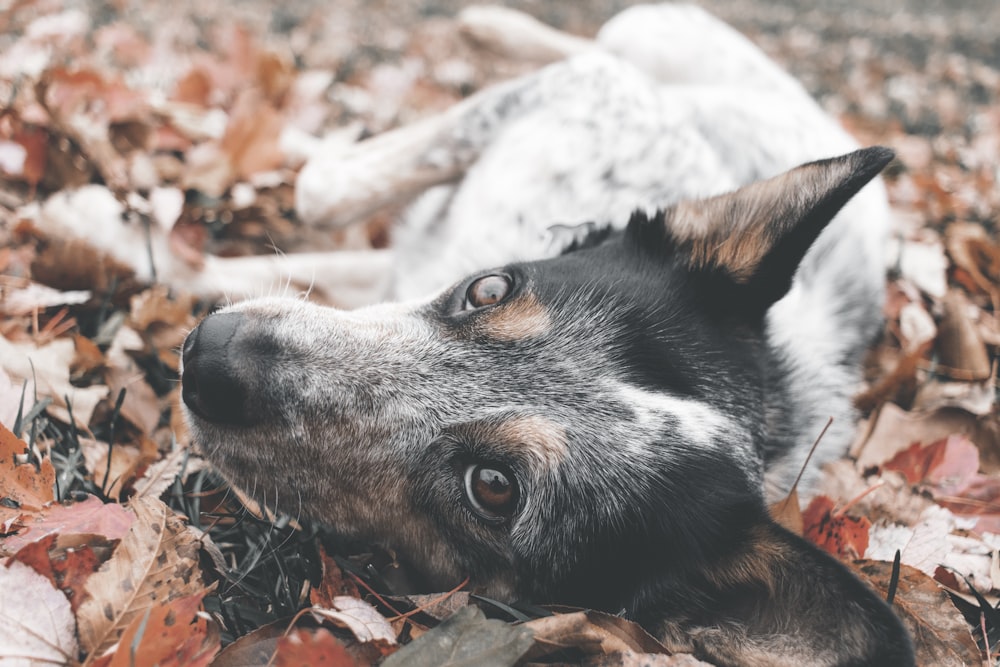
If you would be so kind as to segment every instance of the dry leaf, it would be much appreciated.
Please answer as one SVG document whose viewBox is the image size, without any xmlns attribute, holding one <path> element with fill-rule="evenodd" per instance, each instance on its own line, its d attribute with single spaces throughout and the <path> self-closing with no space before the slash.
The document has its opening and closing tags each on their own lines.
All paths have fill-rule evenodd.
<svg viewBox="0 0 1000 667">
<path fill-rule="evenodd" d="M 275 667 L 298 667 L 304 665 L 323 667 L 355 667 L 357 664 L 345 646 L 327 630 L 320 628 L 315 630 L 295 629 L 287 635 L 278 639 L 274 663 Z"/>
<path fill-rule="evenodd" d="M 962 292 L 951 288 L 943 301 L 943 314 L 939 327 L 936 346 L 940 363 L 951 371 L 956 371 L 962 374 L 956 379 L 969 380 L 984 380 L 990 378 L 992 373 L 992 364 L 983 341 L 968 314 L 969 303 Z"/>
<path fill-rule="evenodd" d="M 938 667 L 963 667 L 980 664 L 981 655 L 969 631 L 969 627 L 948 596 L 935 581 L 915 568 L 901 564 L 898 585 L 893 605 L 909 631 L 915 644 L 917 664 Z M 892 564 L 879 561 L 860 561 L 854 565 L 855 571 L 881 592 L 883 597 L 887 594 L 891 577 Z"/>
<path fill-rule="evenodd" d="M 129 503 L 136 519 L 110 559 L 88 580 L 86 589 L 90 597 L 79 609 L 78 616 L 80 642 L 88 657 L 84 664 L 91 664 L 113 646 L 136 616 L 146 613 L 153 605 L 200 592 L 204 587 L 198 567 L 199 539 L 185 524 L 181 518 L 156 499 L 142 498 Z"/>
<path fill-rule="evenodd" d="M 275 622 L 260 627 L 239 638 L 220 652 L 212 663 L 212 667 L 241 667 L 255 666 L 266 667 L 277 649 L 279 639 L 284 636 L 288 626 L 288 622 Z"/>
<path fill-rule="evenodd" d="M 146 459 L 140 449 L 132 445 L 119 444 L 109 447 L 108 443 L 88 438 L 78 437 L 84 457 L 86 468 L 96 483 L 108 497 L 119 501 L 122 492 L 134 479 L 140 466 L 145 464 Z M 110 468 L 108 464 L 109 452 L 111 457 Z"/>
<path fill-rule="evenodd" d="M 88 496 L 84 501 L 66 505 L 56 504 L 32 515 L 19 533 L 5 538 L 0 547 L 15 553 L 28 544 L 53 534 L 97 534 L 109 539 L 118 539 L 124 537 L 133 524 L 133 516 L 124 510 L 120 505 L 113 503 L 106 504 L 93 496 Z"/>
<path fill-rule="evenodd" d="M 28 380 L 27 396 L 33 396 L 36 390 L 39 397 L 49 397 L 54 402 L 46 409 L 50 414 L 66 423 L 70 422 L 66 396 L 72 406 L 73 417 L 78 428 L 85 431 L 98 402 L 109 394 L 106 386 L 75 387 L 70 381 L 70 367 L 76 355 L 74 343 L 70 338 L 60 338 L 40 346 L 29 343 L 12 343 L 0 335 L 0 365 L 15 381 Z"/>
<path fill-rule="evenodd" d="M 963 410 L 955 409 L 942 409 L 929 412 L 907 412 L 890 403 L 883 406 L 875 417 L 876 421 L 868 436 L 853 455 L 857 456 L 857 465 L 860 470 L 865 470 L 882 464 L 914 443 L 929 443 L 956 434 L 966 435 L 981 447 L 991 444 L 996 452 L 993 456 L 1000 464 L 1000 449 L 997 445 L 997 427 L 988 419 L 981 419 Z"/>
<path fill-rule="evenodd" d="M 322 571 L 322 577 L 319 585 L 312 588 L 309 594 L 311 605 L 326 608 L 333 608 L 337 597 L 347 596 L 357 598 L 361 598 L 356 585 L 344 577 L 343 573 L 332 557 L 328 555 L 321 544 L 319 548 Z"/>
<path fill-rule="evenodd" d="M 627 651 L 645 654 L 667 654 L 668 650 L 638 624 L 616 616 L 594 611 L 581 611 L 572 613 L 557 614 L 528 621 L 522 626 L 531 629 L 535 637 L 535 644 L 524 659 L 535 659 L 572 646 L 587 654 L 604 654 Z"/>
<path fill-rule="evenodd" d="M 144 497 L 159 498 L 169 488 L 180 473 L 189 454 L 187 450 L 181 447 L 176 447 L 170 454 L 149 466 L 141 478 L 134 483 L 134 497 Z"/>
<path fill-rule="evenodd" d="M 54 500 L 53 489 L 55 478 L 55 472 L 51 462 L 47 457 L 42 459 L 39 470 L 31 463 L 20 464 L 16 458 L 27 452 L 28 446 L 0 423 L 0 499 L 8 499 L 19 506 L 21 510 L 38 510 Z"/>
<path fill-rule="evenodd" d="M 221 640 L 216 626 L 197 614 L 203 598 L 208 591 L 204 590 L 198 593 L 165 602 L 156 603 L 144 613 L 135 616 L 122 635 L 117 651 L 94 664 L 99 667 L 132 667 L 137 664 L 136 658 L 140 659 L 142 664 L 163 667 L 207 667 L 219 651 Z"/>
<path fill-rule="evenodd" d="M 55 587 L 67 596 L 74 614 L 84 599 L 84 588 L 86 580 L 97 570 L 101 562 L 99 554 L 88 544 L 77 544 L 72 540 L 64 538 L 63 542 L 70 542 L 73 546 L 67 547 L 60 543 L 60 537 L 54 534 L 50 534 L 42 539 L 25 546 L 14 555 L 13 559 L 31 567 L 37 572 L 47 578 Z M 102 536 L 89 535 L 84 537 L 95 542 L 102 542 L 101 547 L 110 544 L 102 541 Z"/>
<path fill-rule="evenodd" d="M 769 509 L 771 517 L 780 525 L 797 535 L 802 535 L 804 527 L 803 522 L 803 518 L 797 492 L 797 488 L 793 488 L 785 498 L 772 504 Z"/>
<path fill-rule="evenodd" d="M 350 630 L 357 640 L 362 643 L 375 641 L 392 645 L 396 645 L 396 635 L 390 624 L 372 605 L 358 598 L 347 596 L 337 596 L 333 598 L 332 608 L 313 607 L 311 611 L 315 615 Z"/>
<path fill-rule="evenodd" d="M 832 554 L 841 558 L 862 558 L 868 546 L 870 522 L 866 517 L 854 517 L 842 512 L 834 511 L 834 502 L 826 496 L 815 496 L 803 513 L 804 530 L 803 535 L 812 542 Z"/>
<path fill-rule="evenodd" d="M 17 656 L 12 662 L 18 665 L 69 664 L 77 658 L 77 644 L 75 633 L 75 620 L 69 602 L 64 594 L 55 589 L 49 580 L 27 565 L 16 561 L 11 561 L 0 567 L 0 589 L 3 593 L 0 597 L 0 656 Z"/>
</svg>

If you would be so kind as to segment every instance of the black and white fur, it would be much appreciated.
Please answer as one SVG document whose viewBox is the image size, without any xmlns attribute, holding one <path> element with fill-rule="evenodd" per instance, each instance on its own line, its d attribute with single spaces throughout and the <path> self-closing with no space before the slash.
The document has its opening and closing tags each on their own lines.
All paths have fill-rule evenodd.
<svg viewBox="0 0 1000 667">
<path fill-rule="evenodd" d="M 389 295 L 402 301 L 342 311 L 277 297 L 237 303 L 204 320 L 184 344 L 184 399 L 193 436 L 224 475 L 270 505 L 325 522 L 345 535 L 387 544 L 432 589 L 451 587 L 468 575 L 474 588 L 496 598 L 568 603 L 627 613 L 672 646 L 724 665 L 913 664 L 908 638 L 891 610 L 840 564 L 770 521 L 764 499 L 785 492 L 828 415 L 837 419 L 819 458 L 839 456 L 849 433 L 859 357 L 878 327 L 887 205 L 875 177 L 892 155 L 883 148 L 852 152 L 854 144 L 786 75 L 730 29 L 695 8 L 668 5 L 630 9 L 606 26 L 589 52 L 476 95 L 441 116 L 359 144 L 337 160 L 317 159 L 300 176 L 300 210 L 308 219 L 350 222 L 383 203 L 439 186 L 415 206 L 407 233 L 399 234 Z M 495 481 L 507 504 L 485 503 L 478 475 Z"/>
</svg>

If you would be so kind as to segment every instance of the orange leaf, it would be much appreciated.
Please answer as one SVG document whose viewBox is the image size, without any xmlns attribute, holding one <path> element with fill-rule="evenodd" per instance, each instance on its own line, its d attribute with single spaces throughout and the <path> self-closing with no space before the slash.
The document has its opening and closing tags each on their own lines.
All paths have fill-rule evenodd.
<svg viewBox="0 0 1000 667">
<path fill-rule="evenodd" d="M 274 663 L 275 667 L 298 667 L 305 665 L 320 667 L 355 667 L 356 663 L 343 644 L 338 641 L 329 631 L 322 628 L 314 631 L 299 629 L 294 630 L 288 635 L 279 639 Z"/>
<path fill-rule="evenodd" d="M 104 667 L 130 667 L 136 664 L 185 667 L 199 667 L 208 665 L 219 651 L 220 639 L 217 632 L 212 632 L 205 618 L 197 616 L 197 612 L 208 589 L 198 593 L 153 606 L 143 614 L 137 615 L 125 630 L 115 652 L 95 663 Z"/>
<path fill-rule="evenodd" d="M 29 463 L 19 464 L 16 458 L 27 450 L 28 446 L 0 423 L 0 498 L 16 502 L 21 509 L 38 510 L 54 500 L 53 487 L 55 480 L 55 472 L 50 460 L 46 458 L 42 460 L 40 469 L 36 470 L 35 466 Z"/>
<path fill-rule="evenodd" d="M 813 499 L 803 514 L 804 532 L 805 537 L 828 552 L 838 557 L 854 559 L 863 557 L 868 545 L 871 522 L 865 517 L 856 518 L 843 513 L 834 512 L 834 503 L 828 496 L 820 495 Z"/>
</svg>

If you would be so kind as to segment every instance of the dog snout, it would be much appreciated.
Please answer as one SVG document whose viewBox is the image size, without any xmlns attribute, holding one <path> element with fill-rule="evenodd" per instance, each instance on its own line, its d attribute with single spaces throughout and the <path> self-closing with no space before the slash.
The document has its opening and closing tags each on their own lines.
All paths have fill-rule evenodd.
<svg viewBox="0 0 1000 667">
<path fill-rule="evenodd" d="M 245 318 L 241 313 L 222 313 L 211 315 L 201 322 L 188 336 L 183 347 L 182 397 L 185 404 L 193 413 L 205 420 L 216 424 L 249 425 L 254 421 L 246 408 L 247 388 L 238 375 L 237 361 L 242 357 L 238 334 Z"/>
</svg>

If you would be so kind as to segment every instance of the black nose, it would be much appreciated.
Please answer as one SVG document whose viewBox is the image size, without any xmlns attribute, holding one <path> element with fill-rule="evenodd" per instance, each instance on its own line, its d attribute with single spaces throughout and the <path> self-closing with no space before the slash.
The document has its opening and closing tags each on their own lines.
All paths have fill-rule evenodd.
<svg viewBox="0 0 1000 667">
<path fill-rule="evenodd" d="M 222 313 L 211 315 L 201 322 L 188 336 L 183 347 L 182 398 L 187 407 L 198 416 L 212 423 L 238 425 L 250 425 L 252 421 L 246 408 L 247 388 L 238 376 L 234 361 L 240 359 L 236 337 L 245 317 L 239 313 Z"/>
</svg>

